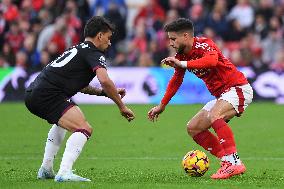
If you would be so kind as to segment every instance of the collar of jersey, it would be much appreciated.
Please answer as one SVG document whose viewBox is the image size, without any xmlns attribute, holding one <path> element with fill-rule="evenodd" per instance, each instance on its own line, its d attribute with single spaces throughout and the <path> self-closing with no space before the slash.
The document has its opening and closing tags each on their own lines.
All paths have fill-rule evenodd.
<svg viewBox="0 0 284 189">
<path fill-rule="evenodd" d="M 88 44 L 89 47 L 94 48 L 99 51 L 103 53 L 104 52 L 100 50 L 90 41 L 84 41 L 85 44 Z"/>
</svg>

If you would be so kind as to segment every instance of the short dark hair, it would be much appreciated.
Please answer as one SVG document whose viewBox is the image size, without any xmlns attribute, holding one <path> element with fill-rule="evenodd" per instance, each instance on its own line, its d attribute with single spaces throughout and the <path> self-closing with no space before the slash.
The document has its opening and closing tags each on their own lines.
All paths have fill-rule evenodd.
<svg viewBox="0 0 284 189">
<path fill-rule="evenodd" d="M 100 32 L 106 32 L 110 30 L 112 32 L 114 32 L 115 28 L 115 27 L 110 21 L 103 17 L 99 16 L 94 16 L 88 20 L 85 26 L 84 31 L 84 37 L 94 37 Z"/>
<path fill-rule="evenodd" d="M 169 23 L 164 26 L 164 30 L 167 32 L 177 32 L 188 31 L 192 32 L 192 34 L 194 33 L 194 29 L 193 24 L 191 20 L 186 18 L 179 18 L 175 20 L 174 21 Z"/>
</svg>

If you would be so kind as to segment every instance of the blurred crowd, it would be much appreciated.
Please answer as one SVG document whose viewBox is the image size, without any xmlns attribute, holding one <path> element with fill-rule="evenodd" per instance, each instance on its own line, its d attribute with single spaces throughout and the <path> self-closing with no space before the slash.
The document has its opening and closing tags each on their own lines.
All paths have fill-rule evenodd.
<svg viewBox="0 0 284 189">
<path fill-rule="evenodd" d="M 161 59 L 175 53 L 168 45 L 167 35 L 163 31 L 163 25 L 172 21 L 179 17 L 188 17 L 194 22 L 196 36 L 205 36 L 213 39 L 218 45 L 224 54 L 237 66 L 251 66 L 258 70 L 271 69 L 284 72 L 284 0 L 155 0 L 2 0 L 0 4 L 0 67 L 20 67 L 32 70 L 40 70 L 47 64 L 65 50 L 83 40 L 83 28 L 86 21 L 93 15 L 101 15 L 107 18 L 116 25 L 116 31 L 112 39 L 112 45 L 107 54 L 109 66 L 138 66 L 142 67 L 155 66 L 160 66 Z"/>
</svg>

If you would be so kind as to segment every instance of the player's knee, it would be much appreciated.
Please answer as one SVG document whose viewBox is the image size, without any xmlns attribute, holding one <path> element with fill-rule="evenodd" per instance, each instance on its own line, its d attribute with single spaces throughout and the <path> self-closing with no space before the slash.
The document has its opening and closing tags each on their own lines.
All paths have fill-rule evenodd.
<svg viewBox="0 0 284 189">
<path fill-rule="evenodd" d="M 86 126 L 83 128 L 86 129 L 90 134 L 91 135 L 93 131 L 93 129 L 89 123 L 87 122 Z"/>
<path fill-rule="evenodd" d="M 200 132 L 197 124 L 195 124 L 192 122 L 188 122 L 187 127 L 187 132 L 189 135 L 193 137 L 194 136 Z"/>
<path fill-rule="evenodd" d="M 93 129 L 88 122 L 84 122 L 86 123 L 80 125 L 80 127 L 76 128 L 74 132 L 80 132 L 85 135 L 88 139 L 91 137 L 93 130 Z"/>
<path fill-rule="evenodd" d="M 214 112 L 209 112 L 208 116 L 210 121 L 211 125 L 217 120 L 222 118 L 224 117 Z"/>
</svg>

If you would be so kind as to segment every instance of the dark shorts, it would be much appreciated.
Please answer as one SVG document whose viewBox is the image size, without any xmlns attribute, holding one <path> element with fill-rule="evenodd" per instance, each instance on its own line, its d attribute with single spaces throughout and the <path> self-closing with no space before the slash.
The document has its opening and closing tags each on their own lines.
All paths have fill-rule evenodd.
<svg viewBox="0 0 284 189">
<path fill-rule="evenodd" d="M 27 108 L 28 108 L 30 112 L 39 117 L 48 121 L 48 123 L 53 124 L 57 124 L 59 120 L 66 111 L 72 107 L 76 105 L 73 101 L 64 94 L 63 93 L 53 92 L 50 91 L 45 89 L 37 89 L 33 90 L 26 90 L 25 95 L 25 104 Z"/>
</svg>

